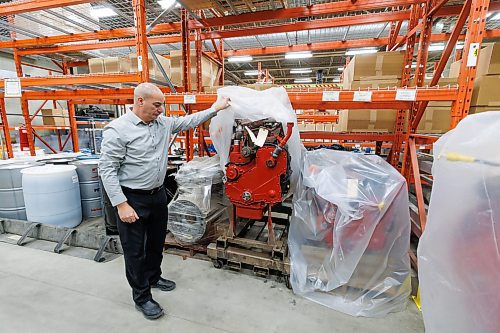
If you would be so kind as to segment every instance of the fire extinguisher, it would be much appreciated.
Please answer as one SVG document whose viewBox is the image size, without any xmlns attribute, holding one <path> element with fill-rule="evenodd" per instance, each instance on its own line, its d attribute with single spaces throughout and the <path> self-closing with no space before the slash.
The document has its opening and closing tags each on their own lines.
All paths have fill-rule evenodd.
<svg viewBox="0 0 500 333">
<path fill-rule="evenodd" d="M 30 150 L 29 145 L 28 136 L 26 127 L 22 126 L 18 129 L 20 141 L 20 147 L 21 151 L 28 151 Z"/>
</svg>

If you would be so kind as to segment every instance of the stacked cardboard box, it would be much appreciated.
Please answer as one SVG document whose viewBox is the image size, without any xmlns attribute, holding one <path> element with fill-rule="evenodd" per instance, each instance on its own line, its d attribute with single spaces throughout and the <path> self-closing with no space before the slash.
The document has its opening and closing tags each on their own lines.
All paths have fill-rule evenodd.
<svg viewBox="0 0 500 333">
<path fill-rule="evenodd" d="M 352 90 L 369 88 L 372 89 L 380 89 L 400 86 L 404 59 L 404 53 L 400 52 L 379 52 L 381 53 L 357 55 L 353 58 L 346 67 L 343 73 L 343 88 Z M 339 132 L 349 131 L 362 132 L 368 131 L 377 132 L 392 132 L 395 126 L 396 110 L 341 110 L 338 112 L 339 118 L 338 124 L 334 127 L 334 131 Z"/>
<path fill-rule="evenodd" d="M 43 109 L 41 110 L 42 114 L 43 123 L 44 125 L 55 126 L 69 126 L 69 122 L 68 113 L 66 110 L 56 109 Z"/>
<path fill-rule="evenodd" d="M 218 70 L 218 65 L 211 60 L 206 55 L 202 55 L 201 63 L 202 77 L 202 87 L 211 87 L 214 85 Z M 171 79 L 173 84 L 177 86 L 183 86 L 183 66 L 182 51 L 170 51 L 171 67 Z M 197 90 L 196 69 L 196 50 L 190 50 L 190 71 L 191 75 L 190 77 L 192 90 Z"/>
<path fill-rule="evenodd" d="M 344 89 L 355 89 L 369 85 L 370 87 L 389 86 L 397 85 L 397 81 L 401 79 L 404 57 L 404 53 L 400 52 L 379 52 L 381 53 L 357 55 L 353 58 L 346 67 L 343 73 L 343 85 Z M 367 83 L 367 81 L 376 81 L 374 82 Z"/>
<path fill-rule="evenodd" d="M 470 114 L 488 111 L 500 111 L 500 96 L 498 93 L 498 88 L 500 85 L 500 43 L 495 43 L 487 46 L 481 50 L 479 56 L 477 64 L 476 77 L 473 94 L 471 100 Z M 458 77 L 461 64 L 461 60 L 451 64 L 449 75 L 451 77 Z"/>
<path fill-rule="evenodd" d="M 149 69 L 150 77 L 154 79 L 164 79 L 160 68 L 156 63 L 151 54 L 148 54 L 148 65 Z M 170 59 L 168 59 L 156 53 L 156 56 L 160 63 L 163 69 L 170 78 L 171 75 L 171 63 Z M 130 72 L 138 72 L 138 62 L 136 53 L 131 53 L 128 57 L 130 60 Z"/>
</svg>

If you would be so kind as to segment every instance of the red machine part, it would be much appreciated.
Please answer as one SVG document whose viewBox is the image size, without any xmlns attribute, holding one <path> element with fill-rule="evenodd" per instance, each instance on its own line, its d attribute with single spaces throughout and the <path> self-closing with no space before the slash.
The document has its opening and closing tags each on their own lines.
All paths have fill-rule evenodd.
<svg viewBox="0 0 500 333">
<path fill-rule="evenodd" d="M 269 207 L 281 202 L 283 195 L 281 185 L 281 176 L 288 172 L 288 153 L 284 148 L 292 133 L 294 123 L 287 123 L 287 134 L 282 138 L 274 134 L 272 135 L 279 143 L 277 147 L 274 145 L 266 145 L 257 149 L 255 157 L 250 156 L 246 157 L 242 155 L 242 140 L 235 140 L 229 159 L 229 164 L 226 168 L 226 173 L 227 181 L 225 186 L 227 195 L 235 207 L 235 215 L 239 217 L 259 220 L 263 218 L 264 210 Z"/>
</svg>

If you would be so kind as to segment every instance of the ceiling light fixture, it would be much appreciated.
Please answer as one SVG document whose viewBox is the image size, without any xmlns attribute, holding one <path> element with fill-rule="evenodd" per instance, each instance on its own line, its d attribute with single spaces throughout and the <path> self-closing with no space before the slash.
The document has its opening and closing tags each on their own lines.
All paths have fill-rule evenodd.
<svg viewBox="0 0 500 333">
<path fill-rule="evenodd" d="M 251 56 L 230 56 L 232 57 L 228 57 L 228 62 L 234 63 L 239 62 L 249 62 L 253 60 L 253 57 Z"/>
<path fill-rule="evenodd" d="M 310 78 L 302 78 L 304 79 L 300 78 L 302 79 L 296 79 L 295 78 L 294 83 L 312 83 L 312 79 Z"/>
<path fill-rule="evenodd" d="M 312 73 L 312 69 L 308 68 L 304 68 L 300 69 L 291 69 L 290 72 L 292 74 L 303 74 Z"/>
<path fill-rule="evenodd" d="M 112 9 L 108 7 L 93 7 L 91 10 L 91 16 L 98 19 L 100 18 L 104 18 L 108 17 L 117 16 L 118 14 Z"/>
<path fill-rule="evenodd" d="M 311 52 L 309 51 L 305 51 L 303 52 L 289 52 L 285 54 L 285 59 L 299 59 L 310 58 L 313 56 Z"/>
<path fill-rule="evenodd" d="M 370 48 L 363 48 L 361 49 L 356 49 L 348 50 L 345 54 L 345 55 L 350 56 L 364 54 L 373 54 L 378 52 L 378 49 Z"/>
</svg>

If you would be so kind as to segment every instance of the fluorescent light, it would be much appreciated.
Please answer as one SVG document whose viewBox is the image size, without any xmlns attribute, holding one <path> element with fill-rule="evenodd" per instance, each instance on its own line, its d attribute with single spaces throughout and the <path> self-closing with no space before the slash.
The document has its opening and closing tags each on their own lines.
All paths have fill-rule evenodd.
<svg viewBox="0 0 500 333">
<path fill-rule="evenodd" d="M 232 57 L 228 57 L 228 62 L 249 62 L 253 60 L 253 57 L 251 56 L 230 56 Z"/>
<path fill-rule="evenodd" d="M 175 2 L 177 1 L 175 0 L 159 0 L 158 3 L 164 11 L 172 7 L 175 4 L 177 8 L 179 4 Z"/>
<path fill-rule="evenodd" d="M 295 78 L 294 83 L 312 83 L 312 79 L 310 78 L 302 78 L 300 79 L 296 79 Z"/>
<path fill-rule="evenodd" d="M 363 49 L 356 49 L 348 50 L 345 54 L 345 55 L 350 56 L 355 55 L 366 54 L 370 54 L 377 53 L 378 51 L 378 49 L 369 48 L 365 48 Z"/>
<path fill-rule="evenodd" d="M 333 78 L 332 81 L 332 83 L 340 83 L 340 81 L 341 83 L 340 78 Z"/>
<path fill-rule="evenodd" d="M 429 52 L 436 51 L 440 51 L 444 50 L 445 46 L 444 44 L 431 44 L 428 49 Z"/>
<path fill-rule="evenodd" d="M 257 76 L 258 74 L 258 70 L 248 70 L 250 71 L 245 71 L 244 74 L 246 76 Z"/>
<path fill-rule="evenodd" d="M 291 69 L 290 72 L 292 74 L 303 74 L 312 73 L 312 70 L 309 68 L 305 68 L 301 69 Z"/>
<path fill-rule="evenodd" d="M 338 67 L 337 70 L 341 72 L 344 71 L 344 67 Z"/>
<path fill-rule="evenodd" d="M 103 18 L 108 17 L 117 16 L 117 13 L 112 9 L 108 7 L 93 7 L 91 10 L 91 15 L 95 18 Z"/>
<path fill-rule="evenodd" d="M 312 57 L 312 53 L 309 51 L 305 51 L 303 52 L 289 52 L 285 54 L 285 59 L 299 59 L 310 58 Z"/>
<path fill-rule="evenodd" d="M 464 44 L 462 43 L 457 43 L 456 48 L 458 50 L 460 50 L 464 48 Z"/>
</svg>

